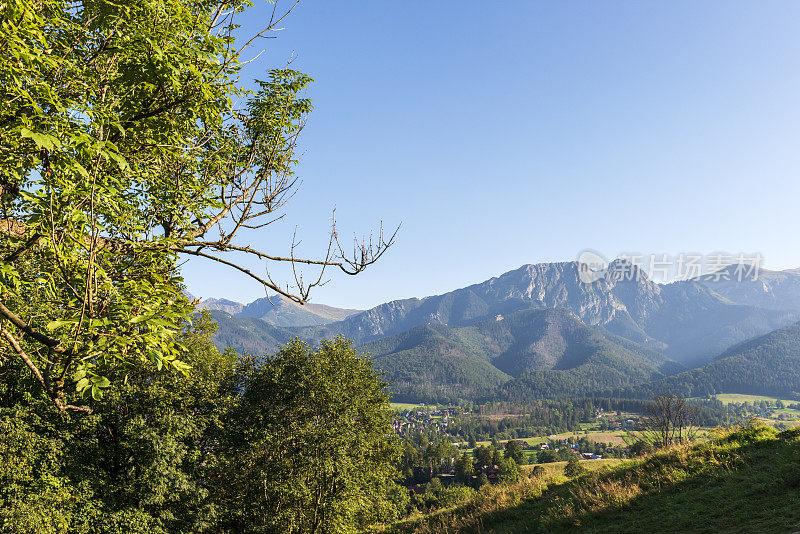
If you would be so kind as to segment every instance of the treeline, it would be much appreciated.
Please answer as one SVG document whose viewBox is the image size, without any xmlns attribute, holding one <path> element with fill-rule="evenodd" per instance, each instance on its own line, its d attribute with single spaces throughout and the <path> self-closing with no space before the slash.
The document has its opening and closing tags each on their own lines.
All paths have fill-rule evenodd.
<svg viewBox="0 0 800 534">
<path fill-rule="evenodd" d="M 92 412 L 58 412 L 26 369 L 10 358 L 0 363 L 0 532 L 60 533 L 301 532 L 355 531 L 373 523 L 393 520 L 408 512 L 409 492 L 397 483 L 400 448 L 391 431 L 388 398 L 370 364 L 341 339 L 329 341 L 314 349 L 294 341 L 270 357 L 241 359 L 232 353 L 216 351 L 210 340 L 215 325 L 203 314 L 179 339 L 186 348 L 185 361 L 193 367 L 187 377 L 173 372 L 131 368 L 121 369 L 101 399 L 83 399 Z"/>
<path fill-rule="evenodd" d="M 537 400 L 529 402 L 510 402 L 498 401 L 481 404 L 464 403 L 461 408 L 468 412 L 449 422 L 448 431 L 454 441 L 466 443 L 473 447 L 476 442 L 495 440 L 503 441 L 550 435 L 581 430 L 580 424 L 594 421 L 599 412 L 612 412 L 642 414 L 652 398 L 587 397 L 572 399 Z M 707 427 L 726 426 L 740 422 L 755 413 L 761 413 L 751 405 L 724 404 L 716 399 L 709 397 L 690 401 L 699 407 L 698 424 Z M 616 430 L 617 426 L 605 428 L 601 424 L 600 430 Z M 432 440 L 439 439 L 431 433 L 427 438 Z"/>
<path fill-rule="evenodd" d="M 449 425 L 448 431 L 461 441 L 469 442 L 486 441 L 495 438 L 502 440 L 541 436 L 579 429 L 580 423 L 591 420 L 596 409 L 590 399 L 577 399 L 573 400 L 541 400 L 524 403 L 511 403 L 497 402 L 474 406 L 471 415 L 463 416 Z"/>
</svg>

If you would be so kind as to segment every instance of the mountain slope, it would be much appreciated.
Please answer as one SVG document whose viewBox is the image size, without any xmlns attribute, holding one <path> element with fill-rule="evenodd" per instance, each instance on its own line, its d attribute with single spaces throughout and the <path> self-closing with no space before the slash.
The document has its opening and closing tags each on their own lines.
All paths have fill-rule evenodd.
<svg viewBox="0 0 800 534">
<path fill-rule="evenodd" d="M 521 395 L 546 396 L 626 389 L 668 376 L 685 368 L 703 365 L 733 345 L 791 324 L 800 317 L 797 312 L 763 308 L 734 302 L 695 280 L 662 285 L 651 281 L 633 265 L 620 261 L 611 264 L 605 277 L 590 283 L 583 283 L 577 262 L 527 265 L 481 283 L 436 296 L 393 301 L 331 323 L 329 317 L 345 315 L 353 310 L 338 310 L 325 317 L 311 312 L 319 310 L 276 299 L 260 299 L 225 318 L 215 339 L 218 345 L 230 344 L 238 350 L 267 351 L 295 335 L 313 344 L 326 337 L 342 334 L 375 355 L 376 366 L 386 371 L 398 395 L 432 398 L 439 396 L 475 398 L 508 381 L 499 394 L 516 397 Z M 772 373 L 770 369 L 740 371 L 744 377 L 737 387 L 761 388 Z M 701 377 L 687 382 L 706 385 L 713 382 Z M 273 329 L 258 330 L 264 320 L 273 323 Z M 715 366 L 712 371 L 716 381 L 724 372 Z"/>
<path fill-rule="evenodd" d="M 258 299 L 248 304 L 244 304 L 226 299 L 218 299 L 210 298 L 198 303 L 197 308 L 223 311 L 235 317 L 244 317 L 257 318 L 271 325 L 284 328 L 291 327 L 317 326 L 343 320 L 349 316 L 360 312 L 360 310 L 343 309 L 325 305 L 309 303 L 302 305 L 280 295 Z"/>
<path fill-rule="evenodd" d="M 460 339 L 459 333 L 444 325 L 430 324 L 413 328 L 403 333 L 363 345 L 360 349 L 372 356 L 375 368 L 383 371 L 396 400 L 403 401 L 441 401 L 494 395 L 495 387 L 507 381 L 510 377 L 490 364 Z"/>
<path fill-rule="evenodd" d="M 746 341 L 730 348 L 713 361 L 705 366 L 680 373 L 670 377 L 621 392 L 620 395 L 644 397 L 659 391 L 677 391 L 689 396 L 703 396 L 719 393 L 734 393 L 772 395 L 790 398 L 800 398 L 800 322 Z"/>
<path fill-rule="evenodd" d="M 796 311 L 800 310 L 800 269 L 781 271 L 772 271 L 760 268 L 757 272 L 745 265 L 731 265 L 711 275 L 698 278 L 696 281 L 734 303 L 751 305 L 769 309 Z"/>
<path fill-rule="evenodd" d="M 573 262 L 527 265 L 481 283 L 440 295 L 423 298 L 391 301 L 333 324 L 297 329 L 298 335 L 311 341 L 338 334 L 363 342 L 398 333 L 422 324 L 435 323 L 457 326 L 468 326 L 500 314 L 504 315 L 525 309 L 562 308 L 572 311 L 585 323 L 665 353 L 672 359 L 691 366 L 704 363 L 730 345 L 789 324 L 800 318 L 800 314 L 783 310 L 771 310 L 734 303 L 694 280 L 664 285 L 654 283 L 634 266 L 620 261 L 612 264 L 606 277 L 589 284 L 581 281 L 579 263 Z M 632 274 L 628 280 L 624 273 Z"/>
<path fill-rule="evenodd" d="M 559 396 L 584 392 L 592 389 L 615 387 L 652 380 L 683 369 L 680 365 L 653 351 L 586 326 L 571 312 L 559 309 L 522 310 L 507 316 L 501 316 L 469 326 L 457 327 L 433 323 L 412 328 L 403 333 L 366 343 L 361 348 L 373 355 L 375 367 L 385 372 L 394 393 L 406 400 L 434 400 L 446 398 L 475 398 L 481 395 L 494 395 L 492 388 L 514 377 L 504 388 L 513 396 Z"/>
<path fill-rule="evenodd" d="M 626 461 L 617 467 L 571 479 L 536 477 L 524 477 L 518 484 L 489 487 L 473 494 L 458 506 L 438 513 L 412 518 L 391 526 L 384 531 L 395 534 L 417 532 L 493 532 L 497 534 L 582 532 L 629 534 L 691 532 L 784 533 L 800 531 L 800 429 L 778 432 L 769 427 L 740 428 L 734 433 L 689 447 L 679 447 L 643 459 Z"/>
<path fill-rule="evenodd" d="M 214 344 L 221 350 L 229 347 L 241 354 L 247 352 L 254 354 L 263 354 L 274 351 L 280 346 L 285 344 L 293 338 L 292 334 L 284 329 L 272 325 L 256 318 L 235 317 L 221 310 L 208 310 L 213 319 L 218 324 L 218 329 L 213 338 Z"/>
</svg>

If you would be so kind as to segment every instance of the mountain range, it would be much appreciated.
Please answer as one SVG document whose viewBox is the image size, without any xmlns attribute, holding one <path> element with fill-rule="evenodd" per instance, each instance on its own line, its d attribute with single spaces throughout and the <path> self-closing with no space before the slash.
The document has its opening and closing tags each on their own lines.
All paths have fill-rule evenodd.
<svg viewBox="0 0 800 534">
<path fill-rule="evenodd" d="M 547 263 L 524 266 L 483 282 L 440 295 L 392 301 L 364 311 L 292 303 L 286 299 L 260 299 L 248 305 L 212 298 L 199 304 L 212 312 L 220 327 L 215 342 L 241 351 L 268 352 L 295 336 L 314 344 L 324 337 L 344 335 L 373 357 L 376 367 L 384 372 L 396 397 L 404 399 L 485 398 L 500 395 L 544 396 L 586 394 L 598 391 L 642 392 L 645 384 L 674 385 L 675 380 L 689 381 L 706 389 L 720 387 L 753 388 L 732 381 L 713 382 L 724 375 L 722 368 L 740 369 L 749 362 L 758 367 L 765 359 L 733 358 L 731 351 L 745 342 L 772 342 L 762 337 L 800 320 L 800 272 L 760 270 L 758 280 L 737 281 L 732 266 L 716 276 L 664 284 L 653 283 L 635 266 L 619 260 L 612 262 L 604 276 L 590 284 L 582 281 L 578 262 Z M 800 383 L 800 356 L 787 354 L 789 375 L 751 385 L 763 393 L 767 388 L 796 391 L 788 382 Z M 800 333 L 790 328 L 788 337 Z"/>
<path fill-rule="evenodd" d="M 258 299 L 248 304 L 238 302 L 225 299 L 210 298 L 200 301 L 197 305 L 198 310 L 222 311 L 232 316 L 238 317 L 259 319 L 271 325 L 279 327 L 294 327 L 318 325 L 322 325 L 342 320 L 361 311 L 353 309 L 343 309 L 330 306 L 312 303 L 301 305 L 281 295 L 273 295 Z"/>
</svg>

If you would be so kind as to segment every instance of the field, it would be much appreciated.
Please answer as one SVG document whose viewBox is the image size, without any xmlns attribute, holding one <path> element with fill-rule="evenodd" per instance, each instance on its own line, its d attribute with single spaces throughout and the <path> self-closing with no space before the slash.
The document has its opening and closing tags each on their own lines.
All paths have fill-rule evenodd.
<svg viewBox="0 0 800 534">
<path fill-rule="evenodd" d="M 778 400 L 782 400 L 787 403 L 795 403 L 798 401 L 794 401 L 785 399 L 780 399 L 773 397 L 742 394 L 719 394 L 714 396 L 724 404 L 749 402 L 749 403 L 765 401 L 774 402 Z"/>
<path fill-rule="evenodd" d="M 416 410 L 422 408 L 429 408 L 435 405 L 428 405 L 409 403 L 396 403 L 392 402 L 394 403 L 390 403 L 391 408 L 396 411 L 411 410 Z"/>
<path fill-rule="evenodd" d="M 549 477 L 552 476 L 562 476 L 567 462 L 564 461 L 539 464 L 521 465 L 521 470 L 526 473 L 531 472 L 536 465 L 541 465 L 545 470 L 545 475 Z M 581 465 L 590 471 L 595 471 L 605 467 L 620 465 L 625 460 L 615 459 L 602 459 L 598 460 L 585 460 L 581 461 Z"/>
<path fill-rule="evenodd" d="M 600 443 L 609 443 L 613 445 L 627 445 L 631 440 L 626 431 L 589 431 L 587 432 L 566 432 L 549 436 L 522 438 L 515 440 L 524 442 L 530 445 L 538 445 L 553 440 L 562 440 L 574 437 L 577 439 L 583 438 Z M 482 445 L 487 446 L 491 444 L 490 440 L 476 443 Z M 504 443 L 508 440 L 502 440 L 501 443 Z"/>
</svg>

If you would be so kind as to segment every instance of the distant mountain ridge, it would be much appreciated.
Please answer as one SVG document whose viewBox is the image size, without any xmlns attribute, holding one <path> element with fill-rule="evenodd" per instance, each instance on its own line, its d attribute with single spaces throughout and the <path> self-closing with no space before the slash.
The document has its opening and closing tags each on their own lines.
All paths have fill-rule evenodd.
<svg viewBox="0 0 800 534">
<path fill-rule="evenodd" d="M 343 309 L 325 305 L 309 303 L 302 305 L 280 295 L 261 298 L 247 304 L 225 299 L 210 298 L 202 301 L 197 304 L 198 311 L 204 309 L 222 311 L 236 317 L 246 317 L 259 319 L 271 325 L 284 328 L 323 325 L 342 320 L 352 315 L 360 312 L 361 310 Z"/>
<path fill-rule="evenodd" d="M 634 384 L 661 378 L 685 368 L 681 365 L 656 352 L 587 326 L 572 312 L 562 309 L 521 310 L 504 317 L 500 316 L 468 326 L 456 327 L 434 323 L 418 326 L 401 333 L 364 344 L 360 348 L 372 356 L 376 367 L 385 372 L 387 379 L 393 383 L 393 393 L 401 399 L 423 399 L 431 401 L 469 397 L 493 396 L 500 384 L 511 383 L 514 388 L 523 389 L 528 396 L 559 396 L 584 393 L 591 390 Z"/>
<path fill-rule="evenodd" d="M 613 392 L 612 395 L 632 397 L 648 397 L 654 393 L 662 391 L 674 391 L 692 397 L 701 397 L 721 393 L 764 394 L 800 399 L 800 322 L 748 340 L 731 347 L 711 362 L 701 367 L 687 371 L 649 383 Z"/>
<path fill-rule="evenodd" d="M 212 302 L 222 320 L 215 342 L 242 350 L 269 352 L 293 336 L 315 344 L 322 338 L 340 335 L 353 339 L 357 347 L 372 354 L 376 365 L 393 383 L 393 391 L 406 399 L 465 398 L 517 395 L 570 395 L 629 388 L 668 379 L 669 375 L 708 364 L 730 347 L 794 323 L 800 319 L 800 300 L 793 301 L 797 272 L 767 272 L 764 285 L 737 288 L 700 279 L 663 284 L 653 283 L 635 266 L 620 260 L 611 263 L 604 277 L 591 283 L 583 283 L 578 262 L 545 263 L 525 266 L 486 281 L 439 295 L 392 301 L 362 312 L 337 310 L 343 320 L 331 320 L 335 315 L 308 317 L 312 309 L 291 304 L 268 305 L 261 299 L 239 309 L 229 302 Z M 258 328 L 265 321 L 271 323 L 271 328 Z M 223 306 L 235 313 L 225 314 Z"/>
<path fill-rule="evenodd" d="M 755 270 L 748 266 L 735 264 L 720 270 L 710 276 L 701 277 L 696 279 L 699 283 L 735 303 L 752 305 L 768 309 L 783 310 L 800 310 L 800 269 L 791 269 L 783 271 L 773 271 L 765 269 L 759 269 Z"/>
<path fill-rule="evenodd" d="M 675 360 L 688 365 L 704 363 L 732 344 L 786 325 L 800 318 L 799 309 L 790 311 L 760 308 L 733 302 L 694 280 L 663 285 L 652 282 L 634 266 L 618 261 L 612 264 L 606 276 L 590 284 L 581 281 L 578 262 L 569 262 L 526 265 L 495 278 L 441 295 L 393 301 L 349 317 L 342 321 L 321 326 L 297 329 L 297 334 L 309 340 L 341 334 L 360 343 L 399 333 L 420 324 L 437 323 L 455 326 L 466 326 L 487 318 L 526 309 L 563 308 L 572 311 L 584 323 L 660 351 Z M 622 269 L 634 273 L 632 280 L 616 279 Z"/>
</svg>

